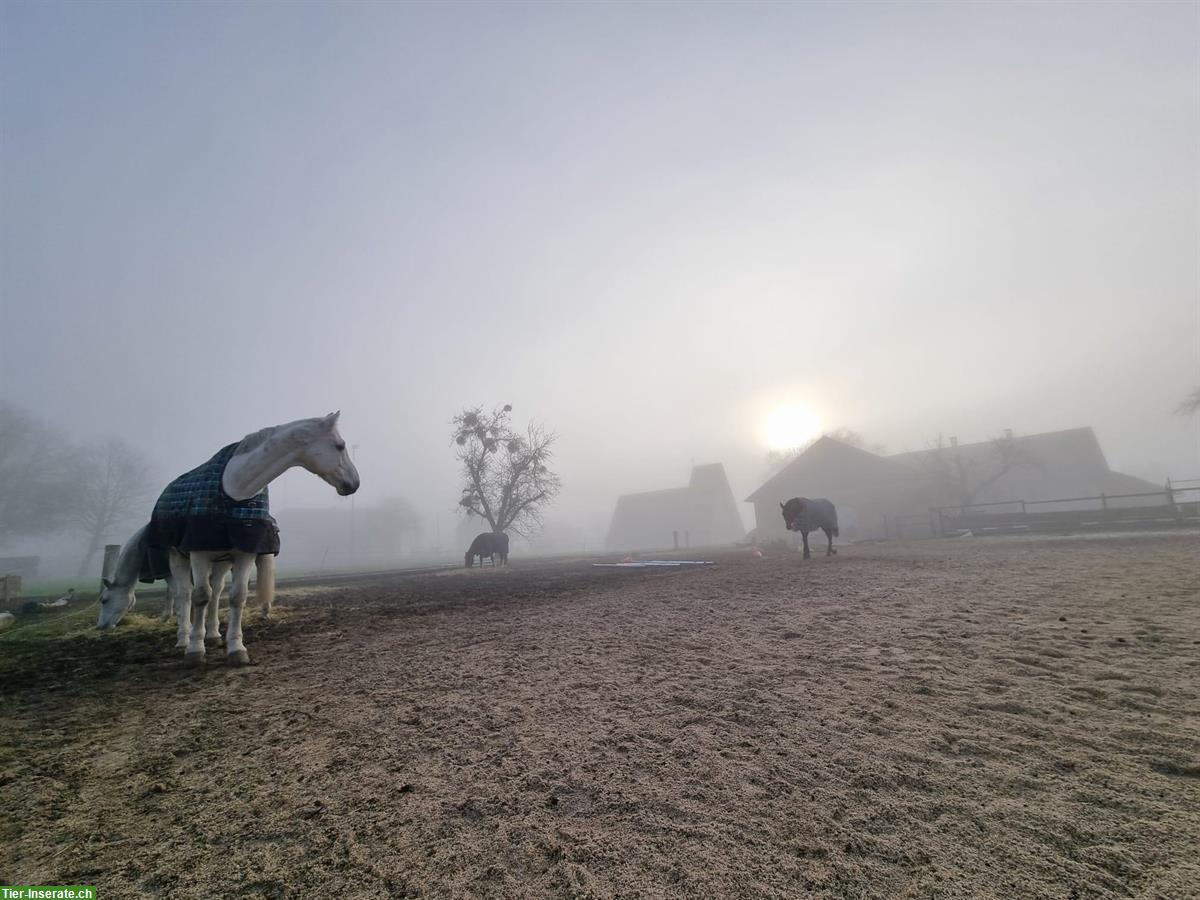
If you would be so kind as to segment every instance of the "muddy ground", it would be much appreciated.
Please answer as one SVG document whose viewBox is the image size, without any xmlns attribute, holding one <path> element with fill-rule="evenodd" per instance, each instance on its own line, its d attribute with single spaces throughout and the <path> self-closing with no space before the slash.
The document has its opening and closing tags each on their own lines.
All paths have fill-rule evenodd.
<svg viewBox="0 0 1200 900">
<path fill-rule="evenodd" d="M 515 563 L 509 570 L 384 579 L 324 590 L 281 592 L 281 621 L 251 620 L 246 639 L 255 665 L 228 669 L 217 651 L 202 670 L 184 669 L 171 632 L 141 619 L 110 634 L 0 641 L 0 883 L 97 884 L 103 897 L 948 897 L 1200 897 L 1200 540 L 1193 534 L 1045 540 L 995 538 L 847 547 L 835 558 L 720 556 L 718 567 L 694 571 L 601 570 L 584 563 Z"/>
</svg>

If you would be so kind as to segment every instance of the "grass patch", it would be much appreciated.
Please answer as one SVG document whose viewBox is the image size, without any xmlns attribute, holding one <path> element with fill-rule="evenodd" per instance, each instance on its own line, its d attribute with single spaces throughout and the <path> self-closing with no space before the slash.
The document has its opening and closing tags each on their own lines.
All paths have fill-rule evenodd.
<svg viewBox="0 0 1200 900">
<path fill-rule="evenodd" d="M 100 577 L 95 577 L 67 578 L 31 578 L 23 579 L 22 586 L 22 595 L 29 596 L 49 596 L 58 597 L 64 595 L 68 589 L 73 589 L 78 593 L 94 594 L 100 589 Z"/>
<path fill-rule="evenodd" d="M 175 627 L 152 616 L 135 613 L 127 614 L 115 630 L 101 631 L 95 628 L 97 609 L 93 603 L 84 608 L 16 625 L 0 634 L 0 688 L 11 689 L 59 680 L 65 676 L 76 676 L 81 670 L 103 675 L 126 664 L 161 659 L 165 648 L 173 639 Z"/>
</svg>

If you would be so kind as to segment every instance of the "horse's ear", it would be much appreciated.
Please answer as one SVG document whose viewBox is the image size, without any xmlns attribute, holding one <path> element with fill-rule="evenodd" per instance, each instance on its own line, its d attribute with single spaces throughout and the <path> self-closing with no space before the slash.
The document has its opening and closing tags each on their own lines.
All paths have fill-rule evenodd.
<svg viewBox="0 0 1200 900">
<path fill-rule="evenodd" d="M 102 585 L 105 590 L 110 590 L 113 586 L 112 582 L 106 578 L 101 578 Z"/>
<path fill-rule="evenodd" d="M 786 508 L 784 503 L 783 502 L 779 502 L 781 503 L 779 504 L 781 508 L 782 509 Z"/>
<path fill-rule="evenodd" d="M 328 428 L 332 428 L 336 425 L 340 415 L 340 410 L 328 414 L 323 420 L 323 425 Z"/>
</svg>

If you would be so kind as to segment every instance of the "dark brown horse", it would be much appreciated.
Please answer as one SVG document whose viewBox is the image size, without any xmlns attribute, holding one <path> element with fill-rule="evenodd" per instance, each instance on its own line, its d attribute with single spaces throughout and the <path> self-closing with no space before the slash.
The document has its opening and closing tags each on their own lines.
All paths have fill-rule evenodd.
<svg viewBox="0 0 1200 900">
<path fill-rule="evenodd" d="M 791 498 L 786 504 L 780 503 L 787 530 L 801 532 L 803 543 L 803 558 L 810 558 L 808 539 L 808 533 L 819 528 L 825 532 L 828 542 L 827 555 L 836 555 L 836 551 L 832 546 L 832 537 L 839 535 L 836 509 L 832 503 L 825 499 Z"/>
<path fill-rule="evenodd" d="M 479 558 L 481 567 L 485 556 L 490 558 L 494 567 L 496 563 L 496 556 L 500 557 L 501 564 L 506 566 L 507 562 L 509 546 L 509 537 L 503 533 L 480 533 L 473 541 L 465 555 L 465 567 L 473 567 L 475 556 Z"/>
</svg>

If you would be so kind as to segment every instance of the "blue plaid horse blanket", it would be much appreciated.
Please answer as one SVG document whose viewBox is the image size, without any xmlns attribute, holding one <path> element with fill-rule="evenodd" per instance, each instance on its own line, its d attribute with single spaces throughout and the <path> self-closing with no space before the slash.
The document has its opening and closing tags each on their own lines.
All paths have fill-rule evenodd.
<svg viewBox="0 0 1200 900">
<path fill-rule="evenodd" d="M 173 480 L 164 490 L 156 502 L 147 531 L 147 549 L 140 574 L 140 581 L 149 582 L 169 576 L 168 550 L 174 548 L 186 555 L 192 551 L 212 552 L 237 550 L 258 555 L 267 553 L 278 554 L 280 547 L 278 528 L 270 513 L 267 488 L 247 500 L 234 501 L 223 490 L 222 479 L 225 468 L 239 446 L 235 443 L 226 446 L 205 463 Z"/>
</svg>

